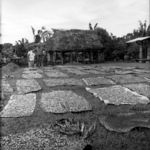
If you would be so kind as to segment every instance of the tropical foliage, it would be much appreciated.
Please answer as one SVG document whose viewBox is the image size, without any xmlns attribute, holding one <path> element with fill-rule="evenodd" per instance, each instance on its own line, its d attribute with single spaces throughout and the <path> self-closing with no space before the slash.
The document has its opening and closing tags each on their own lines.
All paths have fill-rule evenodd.
<svg viewBox="0 0 150 150">
<path fill-rule="evenodd" d="M 45 42 L 52 36 L 53 32 L 49 30 L 47 30 L 44 26 L 40 29 L 37 30 L 37 34 L 34 32 L 36 32 L 35 28 L 34 28 L 31 26 L 32 31 L 35 43 Z"/>
<path fill-rule="evenodd" d="M 115 60 L 132 59 L 134 58 L 135 60 L 138 56 L 138 46 L 136 43 L 128 45 L 127 46 L 126 41 L 139 37 L 148 36 L 150 36 L 150 26 L 149 24 L 148 26 L 146 21 L 143 21 L 145 22 L 139 21 L 139 26 L 136 30 L 135 28 L 132 33 L 129 33 L 124 36 L 119 38 L 110 33 L 106 30 L 100 27 L 98 27 L 98 23 L 97 23 L 92 27 L 91 23 L 89 23 L 89 30 L 94 30 L 90 32 L 95 32 L 97 35 L 101 43 L 104 47 L 104 53 L 105 59 L 106 61 Z M 16 43 L 14 46 L 10 43 L 1 44 L 2 53 L 2 57 L 6 57 L 11 58 L 15 55 L 14 54 L 18 57 L 26 58 L 27 52 L 29 49 L 30 44 L 32 45 L 26 38 L 22 38 L 21 40 L 16 41 Z M 34 43 L 45 43 L 45 46 L 54 34 L 54 30 L 56 29 L 50 30 L 46 29 L 44 26 L 37 30 L 36 31 L 34 27 L 31 27 L 34 40 Z M 146 49 L 146 47 L 143 48 Z"/>
<path fill-rule="evenodd" d="M 150 36 L 150 25 L 148 26 L 146 21 L 145 20 L 142 24 L 142 21 L 139 21 L 139 25 L 138 29 L 134 29 L 132 33 L 128 33 L 128 34 L 124 36 L 119 38 L 115 36 L 112 35 L 114 34 L 109 34 L 105 29 L 99 28 L 97 27 L 96 29 L 101 39 L 102 43 L 105 47 L 104 54 L 105 52 L 105 60 L 123 60 L 125 57 L 129 59 L 134 59 L 138 58 L 138 54 L 139 48 L 137 44 L 135 43 L 128 45 L 127 46 L 126 41 L 136 38 L 146 36 Z M 146 49 L 146 47 L 143 48 Z"/>
<path fill-rule="evenodd" d="M 27 39 L 23 38 L 21 39 L 23 40 L 20 40 L 16 41 L 16 43 L 14 47 L 15 53 L 18 57 L 26 57 L 27 51 L 26 45 L 28 45 L 29 41 Z"/>
</svg>

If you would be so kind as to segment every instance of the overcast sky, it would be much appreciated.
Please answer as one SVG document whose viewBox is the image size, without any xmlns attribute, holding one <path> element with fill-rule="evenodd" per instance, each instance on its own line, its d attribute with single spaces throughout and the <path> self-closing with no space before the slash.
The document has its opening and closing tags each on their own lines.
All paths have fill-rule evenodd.
<svg viewBox="0 0 150 150">
<path fill-rule="evenodd" d="M 2 39 L 2 43 L 9 42 L 14 44 L 16 40 L 26 37 L 31 43 L 33 40 L 33 38 L 31 30 L 31 26 L 35 27 L 35 29 L 39 29 L 40 27 L 44 26 L 48 29 L 54 28 L 69 29 L 88 29 L 88 24 L 90 21 L 93 25 L 98 22 L 100 27 L 104 28 L 110 33 L 112 33 L 117 36 L 122 36 L 128 33 L 133 31 L 133 29 L 138 28 L 138 22 L 139 20 L 143 21 L 148 19 L 149 0 L 1 0 L 1 23 Z"/>
</svg>

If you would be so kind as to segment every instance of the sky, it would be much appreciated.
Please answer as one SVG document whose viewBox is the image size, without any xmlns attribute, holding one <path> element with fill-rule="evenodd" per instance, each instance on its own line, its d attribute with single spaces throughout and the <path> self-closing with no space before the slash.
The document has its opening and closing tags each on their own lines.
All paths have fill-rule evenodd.
<svg viewBox="0 0 150 150">
<path fill-rule="evenodd" d="M 149 11 L 149 0 L 1 0 L 0 8 L 1 7 L 0 15 L 1 19 L 0 26 L 2 36 L 0 42 L 3 43 L 11 43 L 15 44 L 15 41 L 19 40 L 22 38 L 27 38 L 31 42 L 33 42 L 33 37 L 31 27 L 32 26 L 37 30 L 44 26 L 48 29 L 54 28 L 61 29 L 87 29 L 90 21 L 94 27 L 97 22 L 99 27 L 106 29 L 109 33 L 113 33 L 114 36 L 120 37 L 128 33 L 133 31 L 133 29 L 137 29 L 139 25 L 138 21 L 140 20 L 144 22 L 144 19 L 148 21 Z"/>
</svg>

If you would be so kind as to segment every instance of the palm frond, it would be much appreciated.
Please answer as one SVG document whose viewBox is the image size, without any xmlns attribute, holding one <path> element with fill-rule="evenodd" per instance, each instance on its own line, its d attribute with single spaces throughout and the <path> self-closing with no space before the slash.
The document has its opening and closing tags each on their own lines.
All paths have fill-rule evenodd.
<svg viewBox="0 0 150 150">
<path fill-rule="evenodd" d="M 31 25 L 32 32 L 35 37 L 35 30 Z"/>
</svg>

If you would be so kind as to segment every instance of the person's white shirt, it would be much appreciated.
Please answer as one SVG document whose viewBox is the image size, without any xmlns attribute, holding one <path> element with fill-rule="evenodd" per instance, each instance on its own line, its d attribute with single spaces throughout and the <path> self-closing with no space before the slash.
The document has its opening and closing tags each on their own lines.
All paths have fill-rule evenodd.
<svg viewBox="0 0 150 150">
<path fill-rule="evenodd" d="M 35 57 L 35 54 L 31 49 L 28 53 L 29 61 L 34 61 Z"/>
</svg>

